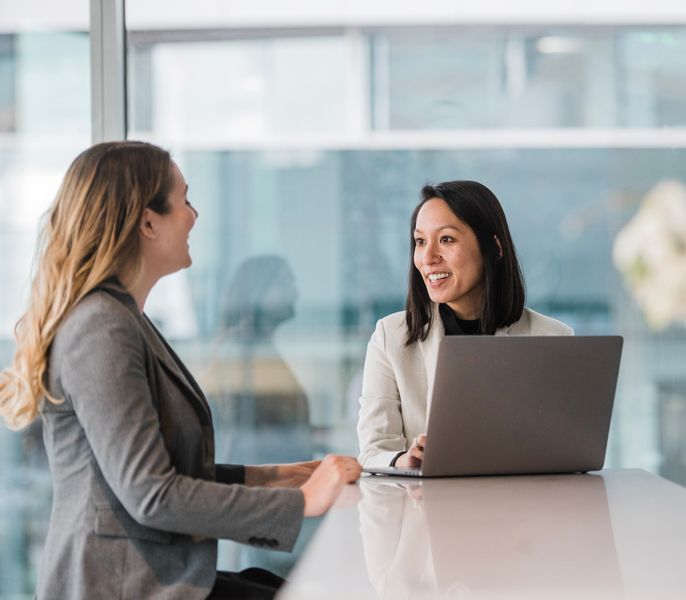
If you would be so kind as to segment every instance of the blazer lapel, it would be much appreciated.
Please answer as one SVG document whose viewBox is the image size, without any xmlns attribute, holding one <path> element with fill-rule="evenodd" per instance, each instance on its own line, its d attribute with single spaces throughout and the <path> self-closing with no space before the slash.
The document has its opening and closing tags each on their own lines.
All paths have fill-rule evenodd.
<svg viewBox="0 0 686 600">
<path fill-rule="evenodd" d="M 427 420 L 430 412 L 431 398 L 432 394 L 439 347 L 442 340 L 445 336 L 445 332 L 442 320 L 439 313 L 437 304 L 433 304 L 433 308 L 432 325 L 426 339 L 418 342 L 423 357 L 426 374 L 427 388 L 426 405 L 426 410 Z"/>
<path fill-rule="evenodd" d="M 158 361 L 167 372 L 187 393 L 194 400 L 201 406 L 207 417 L 211 418 L 211 412 L 201 389 L 183 363 L 166 341 L 151 321 L 146 315 L 142 315 L 144 333 L 149 344 Z"/>
<path fill-rule="evenodd" d="M 97 289 L 102 289 L 122 302 L 131 312 L 137 320 L 152 351 L 159 363 L 178 385 L 185 391 L 187 396 L 198 406 L 207 418 L 211 421 L 211 412 L 202 391 L 192 376 L 187 370 L 181 361 L 164 339 L 147 316 L 141 313 L 133 298 L 121 284 L 115 276 L 99 285 Z"/>
</svg>

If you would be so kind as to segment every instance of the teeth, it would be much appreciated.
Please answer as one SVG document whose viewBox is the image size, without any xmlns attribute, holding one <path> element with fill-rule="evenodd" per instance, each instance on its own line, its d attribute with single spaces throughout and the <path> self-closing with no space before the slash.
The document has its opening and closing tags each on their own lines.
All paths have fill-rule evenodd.
<svg viewBox="0 0 686 600">
<path fill-rule="evenodd" d="M 428 275 L 429 280 L 432 282 L 449 277 L 450 273 L 433 273 Z"/>
</svg>

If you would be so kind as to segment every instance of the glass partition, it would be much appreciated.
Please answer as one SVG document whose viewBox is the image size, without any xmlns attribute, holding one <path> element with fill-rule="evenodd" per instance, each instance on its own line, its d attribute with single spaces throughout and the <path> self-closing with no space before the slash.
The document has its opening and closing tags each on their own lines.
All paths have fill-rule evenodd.
<svg viewBox="0 0 686 600">
<path fill-rule="evenodd" d="M 676 433 L 686 426 L 686 384 L 678 358 L 686 352 L 686 334 L 678 324 L 654 330 L 636 304 L 612 258 L 615 240 L 658 182 L 686 179 L 683 129 L 686 119 L 682 80 L 686 70 L 685 27 L 625 26 L 314 26 L 291 15 L 288 25 L 276 26 L 273 19 L 234 23 L 227 8 L 211 24 L 195 18 L 191 27 L 175 27 L 168 19 L 155 23 L 152 0 L 128 13 L 129 138 L 150 140 L 170 148 L 190 183 L 190 198 L 201 214 L 190 240 L 194 267 L 165 281 L 151 294 L 149 309 L 204 387 L 215 413 L 218 461 L 261 462 L 319 457 L 328 452 L 358 453 L 355 427 L 365 349 L 377 319 L 403 308 L 409 259 L 409 217 L 424 183 L 473 178 L 490 186 L 504 205 L 525 272 L 529 307 L 565 321 L 580 334 L 619 333 L 626 339 L 606 466 L 642 467 L 686 483 L 682 460 L 685 450 Z M 309 535 L 307 531 L 291 558 L 222 543 L 219 567 L 230 569 L 259 564 L 286 574 Z"/>
<path fill-rule="evenodd" d="M 249 463 L 300 460 L 335 452 L 357 454 L 355 427 L 366 344 L 378 318 L 403 309 L 409 260 L 409 217 L 422 184 L 452 179 L 475 179 L 490 186 L 503 203 L 524 268 L 530 307 L 567 322 L 580 334 L 618 333 L 626 339 L 606 466 L 641 467 L 686 484 L 686 382 L 681 358 L 686 354 L 684 268 L 683 183 L 686 179 L 686 27 L 662 25 L 463 25 L 454 16 L 439 26 L 412 21 L 400 3 L 393 14 L 356 15 L 353 10 L 325 19 L 308 3 L 290 2 L 288 15 L 248 7 L 248 3 L 201 3 L 204 9 L 149 0 L 127 4 L 128 136 L 169 147 L 185 174 L 200 217 L 190 239 L 194 267 L 160 282 L 146 308 L 195 374 L 212 405 L 217 433 L 217 460 Z M 38 225 L 70 160 L 90 143 L 88 2 L 75 0 L 59 4 L 28 0 L 0 18 L 0 366 L 10 364 L 13 328 L 26 302 Z M 31 598 L 50 508 L 50 482 L 38 423 L 19 434 L 0 429 L 0 598 Z M 286 575 L 318 523 L 309 520 L 293 554 L 273 553 L 221 542 L 219 567 L 233 570 L 257 564 Z M 654 248 L 666 260 L 651 263 Z"/>
<path fill-rule="evenodd" d="M 0 22 L 0 367 L 9 366 L 13 350 L 13 326 L 25 308 L 40 219 L 54 197 L 63 174 L 75 155 L 90 143 L 90 57 L 88 29 L 88 4 L 87 0 L 71 1 L 59 7 L 47 1 L 28 0 L 13 8 L 3 7 Z M 39 422 L 18 434 L 0 426 L 0 599 L 32 598 L 36 575 L 51 508 L 51 484 L 42 442 L 41 428 Z"/>
</svg>

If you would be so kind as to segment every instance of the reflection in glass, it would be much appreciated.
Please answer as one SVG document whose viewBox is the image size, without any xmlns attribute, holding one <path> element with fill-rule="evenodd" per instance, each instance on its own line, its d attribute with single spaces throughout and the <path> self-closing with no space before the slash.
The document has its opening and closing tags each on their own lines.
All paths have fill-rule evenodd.
<svg viewBox="0 0 686 600">
<path fill-rule="evenodd" d="M 235 271 L 224 298 L 221 324 L 216 341 L 215 358 L 203 379 L 208 397 L 213 401 L 217 419 L 225 426 L 222 444 L 229 444 L 224 460 L 240 463 L 268 463 L 306 460 L 312 457 L 308 402 L 304 390 L 274 344 L 274 335 L 277 328 L 294 317 L 297 293 L 294 275 L 285 259 L 273 255 L 262 255 L 247 259 Z"/>
</svg>

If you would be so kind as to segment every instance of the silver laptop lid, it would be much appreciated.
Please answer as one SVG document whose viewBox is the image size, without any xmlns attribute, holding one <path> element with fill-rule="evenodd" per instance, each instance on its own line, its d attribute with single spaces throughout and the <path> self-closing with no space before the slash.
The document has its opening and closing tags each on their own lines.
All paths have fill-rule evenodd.
<svg viewBox="0 0 686 600">
<path fill-rule="evenodd" d="M 618 336 L 520 336 L 445 336 L 439 349 L 422 471 L 423 476 L 582 472 L 599 469 L 603 466 L 622 347 L 622 338 Z"/>
</svg>

